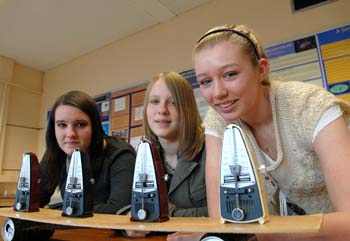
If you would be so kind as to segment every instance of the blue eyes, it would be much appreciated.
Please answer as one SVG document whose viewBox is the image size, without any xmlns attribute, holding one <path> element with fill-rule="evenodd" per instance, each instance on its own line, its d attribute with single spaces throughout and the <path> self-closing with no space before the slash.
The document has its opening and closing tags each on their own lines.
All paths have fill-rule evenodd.
<svg viewBox="0 0 350 241">
<path fill-rule="evenodd" d="M 207 79 L 203 80 L 201 80 L 200 83 L 200 85 L 205 86 L 209 85 L 211 82 L 211 80 Z"/>
<path fill-rule="evenodd" d="M 233 71 L 227 71 L 229 72 L 225 72 L 222 77 L 225 80 L 230 80 L 236 77 L 237 76 L 237 72 Z M 209 78 L 207 79 L 198 80 L 200 85 L 205 87 L 211 84 L 213 80 Z"/>
<path fill-rule="evenodd" d="M 226 73 L 225 73 L 224 77 L 227 78 L 234 77 L 236 74 L 236 72 L 231 71 Z"/>
</svg>

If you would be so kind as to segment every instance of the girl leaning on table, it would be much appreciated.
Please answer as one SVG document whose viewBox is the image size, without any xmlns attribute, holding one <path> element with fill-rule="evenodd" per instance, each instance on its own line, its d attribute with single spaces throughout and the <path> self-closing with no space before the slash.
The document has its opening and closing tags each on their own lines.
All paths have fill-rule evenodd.
<svg viewBox="0 0 350 241">
<path fill-rule="evenodd" d="M 205 187 L 205 160 L 206 156 L 204 140 L 204 132 L 200 115 L 198 111 L 193 91 L 191 85 L 181 75 L 174 72 L 162 72 L 155 76 L 148 86 L 144 102 L 144 132 L 146 137 L 156 143 L 160 152 L 165 172 L 169 178 L 167 180 L 169 204 L 169 215 L 177 217 L 194 217 L 207 216 L 206 188 Z M 138 231 L 134 230 L 127 230 L 127 235 L 131 237 L 142 237 L 148 234 L 149 232 Z M 168 240 L 176 240 L 177 233 L 168 235 Z M 201 234 L 186 234 L 193 238 Z"/>
<path fill-rule="evenodd" d="M 320 234 L 256 234 L 259 241 L 270 240 L 350 240 L 350 200 L 350 133 L 347 127 L 350 113 L 349 105 L 321 88 L 301 82 L 282 82 L 269 79 L 269 62 L 262 47 L 253 32 L 244 25 L 222 25 L 209 30 L 196 44 L 193 51 L 193 56 L 196 75 L 202 94 L 211 107 L 204 120 L 207 156 L 206 163 L 206 179 L 209 216 L 219 217 L 219 165 L 223 132 L 227 124 L 236 123 L 245 131 L 256 155 L 260 166 L 265 167 L 262 171 L 264 176 L 269 177 L 264 180 L 271 215 L 298 215 L 320 213 L 325 213 Z"/>
<path fill-rule="evenodd" d="M 46 130 L 46 149 L 41 161 L 40 165 L 42 181 L 41 204 L 42 207 L 48 204 L 57 187 L 59 188 L 63 200 L 68 170 L 71 156 L 74 150 L 78 148 L 87 153 L 89 157 L 94 177 L 93 212 L 98 213 L 114 214 L 120 209 L 131 202 L 131 195 L 133 176 L 136 154 L 133 148 L 123 140 L 116 137 L 111 137 L 106 135 L 102 127 L 99 112 L 94 100 L 88 95 L 80 91 L 70 91 L 57 99 L 52 107 Z"/>
</svg>

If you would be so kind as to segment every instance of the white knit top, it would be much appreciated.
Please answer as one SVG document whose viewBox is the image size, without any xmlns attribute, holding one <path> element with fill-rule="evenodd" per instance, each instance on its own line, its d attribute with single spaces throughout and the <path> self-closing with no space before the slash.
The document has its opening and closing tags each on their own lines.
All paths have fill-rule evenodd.
<svg viewBox="0 0 350 241">
<path fill-rule="evenodd" d="M 333 211 L 326 187 L 322 169 L 319 161 L 313 149 L 312 141 L 314 130 L 324 111 L 335 105 L 339 105 L 343 113 L 344 118 L 348 124 L 350 117 L 350 108 L 347 103 L 335 97 L 330 93 L 319 87 L 301 82 L 286 82 L 272 81 L 270 89 L 270 99 L 273 116 L 273 124 L 275 133 L 277 149 L 277 159 L 272 163 L 267 163 L 265 158 L 248 126 L 243 122 L 239 120 L 233 122 L 240 126 L 246 133 L 255 153 L 259 165 L 266 165 L 266 173 L 262 173 L 263 176 L 267 175 L 272 178 L 263 178 L 266 192 L 269 202 L 270 213 L 275 214 L 279 214 L 279 190 L 286 194 L 288 200 L 296 204 L 305 210 L 307 214 L 316 213 L 324 213 Z M 204 126 L 222 136 L 225 128 L 229 123 L 224 120 L 221 115 L 211 108 L 210 108 L 204 120 Z"/>
</svg>

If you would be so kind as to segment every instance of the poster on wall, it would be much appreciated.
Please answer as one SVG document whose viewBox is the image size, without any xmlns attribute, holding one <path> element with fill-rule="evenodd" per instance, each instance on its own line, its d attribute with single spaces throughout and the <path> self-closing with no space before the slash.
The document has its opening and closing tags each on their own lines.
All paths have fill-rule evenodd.
<svg viewBox="0 0 350 241">
<path fill-rule="evenodd" d="M 110 93 L 107 93 L 94 97 L 94 99 L 98 108 L 99 114 L 100 112 L 100 117 L 102 125 L 104 131 L 108 136 L 110 133 L 110 103 L 111 95 Z"/>
<path fill-rule="evenodd" d="M 311 36 L 272 46 L 265 49 L 265 52 L 269 60 L 270 66 L 270 75 L 271 79 L 277 78 L 286 81 L 300 81 L 307 82 L 324 87 L 322 75 L 321 64 L 319 60 L 318 50 L 315 36 Z"/>
<path fill-rule="evenodd" d="M 298 39 L 267 47 L 265 50 L 270 62 L 270 73 L 271 77 L 280 78 L 286 81 L 300 81 L 309 82 L 323 87 L 338 97 L 350 103 L 350 25 L 343 26 Z"/>
<path fill-rule="evenodd" d="M 317 35 L 320 48 L 320 52 L 322 57 L 322 64 L 325 71 L 325 75 L 326 85 L 327 90 L 336 95 L 350 102 L 350 25 L 346 25 L 338 28 L 323 32 Z"/>
<path fill-rule="evenodd" d="M 184 77 L 184 78 L 188 80 L 191 85 L 193 89 L 197 105 L 198 110 L 203 120 L 203 118 L 204 118 L 207 111 L 208 111 L 209 107 L 208 103 L 207 103 L 202 95 L 201 96 L 199 85 L 196 79 L 195 73 L 194 69 L 190 69 L 179 73 Z"/>
</svg>

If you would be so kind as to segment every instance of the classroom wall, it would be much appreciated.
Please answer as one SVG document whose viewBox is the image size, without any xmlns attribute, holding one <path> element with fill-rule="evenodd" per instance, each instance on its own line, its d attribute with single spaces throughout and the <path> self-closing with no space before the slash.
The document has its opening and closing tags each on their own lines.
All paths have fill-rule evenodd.
<svg viewBox="0 0 350 241">
<path fill-rule="evenodd" d="M 42 99 L 43 73 L 34 69 L 18 64 L 13 60 L 0 56 L 0 197 L 14 195 L 17 178 L 22 161 L 23 152 L 36 152 L 38 148 L 38 138 L 40 129 L 45 127 L 40 125 L 40 114 Z"/>
<path fill-rule="evenodd" d="M 45 125 L 47 111 L 57 97 L 68 90 L 77 89 L 87 92 L 91 95 L 95 95 L 138 83 L 151 78 L 156 73 L 160 71 L 180 71 L 192 68 L 191 49 L 198 38 L 211 27 L 227 23 L 243 23 L 252 27 L 260 38 L 263 45 L 267 46 L 331 28 L 349 23 L 348 9 L 350 9 L 350 1 L 340 0 L 315 8 L 294 14 L 291 12 L 290 0 L 266 0 L 262 1 L 250 0 L 239 1 L 225 0 L 215 0 L 187 12 L 175 18 L 124 38 L 48 71 L 44 73 L 43 92 L 40 126 Z M 43 153 L 44 147 L 44 130 L 40 130 L 38 148 L 39 155 Z"/>
</svg>

